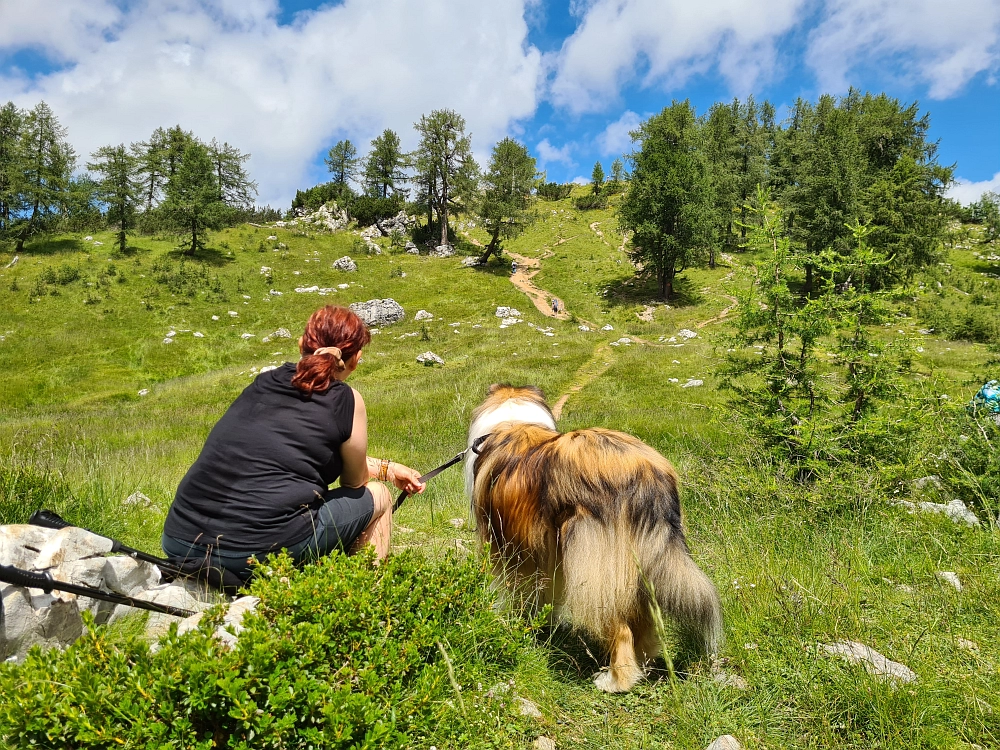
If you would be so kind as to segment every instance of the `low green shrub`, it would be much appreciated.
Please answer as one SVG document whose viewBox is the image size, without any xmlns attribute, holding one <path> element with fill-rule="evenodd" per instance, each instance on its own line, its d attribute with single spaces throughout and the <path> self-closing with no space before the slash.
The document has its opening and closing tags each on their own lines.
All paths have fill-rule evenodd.
<svg viewBox="0 0 1000 750">
<path fill-rule="evenodd" d="M 143 640 L 130 636 L 114 640 L 104 628 L 88 625 L 87 633 L 65 651 L 34 649 L 22 665 L 0 665 L 0 736 L 10 748 L 46 747 L 241 748 L 488 747 L 524 746 L 528 729 L 511 708 L 509 690 L 489 690 L 515 666 L 533 628 L 522 620 L 507 621 L 494 610 L 484 565 L 474 558 L 430 560 L 406 551 L 375 566 L 373 555 L 333 555 L 297 571 L 287 556 L 271 559 L 251 585 L 251 593 L 262 598 L 258 610 L 244 621 L 245 628 L 234 650 L 227 650 L 210 636 L 222 616 L 217 610 L 203 618 L 198 630 L 179 637 L 173 627 L 155 654 Z"/>
<path fill-rule="evenodd" d="M 579 210 L 594 210 L 607 208 L 608 202 L 607 196 L 599 193 L 593 193 L 581 196 L 574 199 L 574 205 Z"/>
<path fill-rule="evenodd" d="M 572 189 L 572 184 L 563 184 L 552 182 L 539 184 L 536 190 L 538 197 L 552 201 L 564 199 L 570 196 Z"/>
</svg>

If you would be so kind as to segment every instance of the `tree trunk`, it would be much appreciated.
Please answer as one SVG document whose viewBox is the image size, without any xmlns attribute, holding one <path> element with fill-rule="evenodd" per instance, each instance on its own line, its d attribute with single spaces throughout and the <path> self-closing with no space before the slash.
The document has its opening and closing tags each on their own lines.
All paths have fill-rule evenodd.
<svg viewBox="0 0 1000 750">
<path fill-rule="evenodd" d="M 805 283 L 805 290 L 806 294 L 811 294 L 813 290 L 813 272 L 814 266 L 810 262 L 805 265 L 806 276 Z"/>
<path fill-rule="evenodd" d="M 448 244 L 448 214 L 447 201 L 446 199 L 442 202 L 442 206 L 439 210 L 439 219 L 441 223 L 441 239 L 440 244 L 444 245 Z"/>
<path fill-rule="evenodd" d="M 499 236 L 499 227 L 493 234 L 489 244 L 479 259 L 479 263 L 482 264 L 486 263 L 491 254 L 499 254 L 499 244 L 498 240 Z"/>
<path fill-rule="evenodd" d="M 190 250 L 189 254 L 194 255 L 196 251 L 198 239 L 197 234 L 197 226 L 196 219 L 192 218 L 191 225 L 192 233 L 192 237 Z"/>
<path fill-rule="evenodd" d="M 710 244 L 709 251 L 709 265 L 710 269 L 716 269 L 715 251 L 714 246 Z"/>
<path fill-rule="evenodd" d="M 15 250 L 15 253 L 19 253 L 23 251 L 24 244 L 26 240 L 30 235 L 37 217 L 39 204 L 37 198 L 33 206 L 33 211 L 28 223 L 18 237 Z"/>
</svg>

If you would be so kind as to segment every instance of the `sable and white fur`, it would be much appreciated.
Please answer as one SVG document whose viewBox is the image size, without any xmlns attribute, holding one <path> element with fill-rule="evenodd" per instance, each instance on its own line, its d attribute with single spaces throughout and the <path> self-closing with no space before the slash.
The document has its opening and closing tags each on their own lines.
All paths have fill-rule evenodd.
<svg viewBox="0 0 1000 750">
<path fill-rule="evenodd" d="M 552 603 L 555 618 L 587 633 L 610 651 L 610 669 L 595 676 L 596 687 L 609 692 L 627 692 L 645 673 L 645 666 L 658 656 L 662 647 L 657 631 L 652 592 L 660 613 L 673 617 L 688 645 L 701 654 L 716 653 L 722 632 L 721 604 L 715 586 L 691 559 L 682 530 L 676 471 L 665 458 L 635 437 L 598 427 L 560 434 L 540 389 L 493 385 L 485 402 L 474 411 L 468 445 L 483 435 L 489 435 L 467 459 L 466 482 L 480 538 L 490 546 L 495 575 L 537 608 Z"/>
</svg>

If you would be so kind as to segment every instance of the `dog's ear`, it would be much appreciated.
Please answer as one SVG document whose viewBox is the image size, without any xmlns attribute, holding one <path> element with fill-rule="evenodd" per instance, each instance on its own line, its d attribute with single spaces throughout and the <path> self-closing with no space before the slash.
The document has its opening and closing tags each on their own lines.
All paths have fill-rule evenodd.
<svg viewBox="0 0 1000 750">
<path fill-rule="evenodd" d="M 489 386 L 487 391 L 487 395 L 490 396 L 495 395 L 496 391 L 505 386 L 499 383 L 494 383 Z"/>
</svg>

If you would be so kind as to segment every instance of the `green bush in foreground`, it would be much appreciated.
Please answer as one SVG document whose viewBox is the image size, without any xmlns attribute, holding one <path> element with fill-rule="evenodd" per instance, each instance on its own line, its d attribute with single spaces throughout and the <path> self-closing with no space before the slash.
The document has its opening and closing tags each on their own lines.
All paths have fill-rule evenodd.
<svg viewBox="0 0 1000 750">
<path fill-rule="evenodd" d="M 402 553 L 376 567 L 371 556 L 332 556 L 299 571 L 285 557 L 274 559 L 250 587 L 262 600 L 256 613 L 246 618 L 238 646 L 229 652 L 210 636 L 221 619 L 218 611 L 204 618 L 198 630 L 178 637 L 174 627 L 154 654 L 143 640 L 126 636 L 116 643 L 104 628 L 93 628 L 66 651 L 34 649 L 23 665 L 0 666 L 0 735 L 6 747 L 97 748 L 352 748 L 418 746 L 513 746 L 523 741 L 503 693 L 498 697 L 469 688 L 509 673 L 531 628 L 522 621 L 506 622 L 494 611 L 484 569 L 475 559 L 429 561 L 414 553 Z"/>
</svg>

